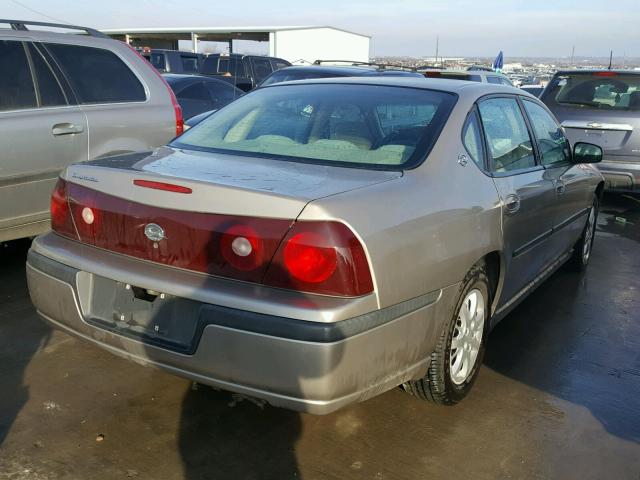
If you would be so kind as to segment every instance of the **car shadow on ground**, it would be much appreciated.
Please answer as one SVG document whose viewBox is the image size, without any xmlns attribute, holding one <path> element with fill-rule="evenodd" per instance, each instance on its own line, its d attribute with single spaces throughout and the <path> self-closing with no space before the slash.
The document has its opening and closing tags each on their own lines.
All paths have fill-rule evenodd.
<svg viewBox="0 0 640 480">
<path fill-rule="evenodd" d="M 301 433 L 300 414 L 283 409 L 264 405 L 258 401 L 198 384 L 195 389 L 188 391 L 183 400 L 178 439 L 178 446 L 187 480 L 202 480 L 215 478 L 256 480 L 271 479 L 275 480 L 301 478 L 294 448 Z"/>
<path fill-rule="evenodd" d="M 618 196 L 606 196 L 602 205 L 592 257 L 587 272 L 582 274 L 570 271 L 566 266 L 545 282 L 495 328 L 490 337 L 484 365 L 508 377 L 572 403 L 586 407 L 609 433 L 623 439 L 640 443 L 640 360 L 638 352 L 640 298 L 637 294 L 640 289 L 640 244 L 640 205 L 635 199 Z M 614 217 L 624 217 L 624 223 Z"/>
<path fill-rule="evenodd" d="M 51 335 L 51 329 L 37 318 L 35 313 L 29 315 L 24 312 L 34 309 L 29 298 L 24 272 L 27 252 L 31 243 L 27 239 L 0 244 L 0 414 L 0 447 L 3 444 L 16 418 L 29 399 L 29 390 L 24 379 L 25 372 L 32 358 L 42 345 L 47 343 Z M 34 321 L 28 330 L 21 324 L 26 316 Z M 16 282 L 22 283 L 21 287 L 16 289 Z"/>
</svg>

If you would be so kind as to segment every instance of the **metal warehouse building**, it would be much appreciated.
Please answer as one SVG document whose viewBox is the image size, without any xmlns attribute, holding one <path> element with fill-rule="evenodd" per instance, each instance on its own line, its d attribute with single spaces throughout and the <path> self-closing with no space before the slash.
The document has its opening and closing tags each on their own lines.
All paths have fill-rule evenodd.
<svg viewBox="0 0 640 480">
<path fill-rule="evenodd" d="M 306 61 L 311 62 L 318 59 L 369 61 L 370 40 L 369 36 L 328 26 L 299 26 L 297 27 L 227 27 L 181 28 L 150 28 L 106 29 L 101 31 L 111 36 L 137 46 L 148 46 L 156 48 L 178 49 L 178 40 L 191 40 L 193 52 L 199 52 L 199 41 L 229 42 L 229 52 L 233 52 L 233 40 L 250 40 L 269 43 L 269 55 L 279 57 L 292 62 Z"/>
</svg>

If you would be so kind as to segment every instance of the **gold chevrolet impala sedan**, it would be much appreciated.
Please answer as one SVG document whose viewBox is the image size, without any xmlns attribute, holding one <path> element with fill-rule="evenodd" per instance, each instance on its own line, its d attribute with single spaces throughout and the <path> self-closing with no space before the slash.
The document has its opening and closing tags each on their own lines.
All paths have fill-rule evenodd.
<svg viewBox="0 0 640 480">
<path fill-rule="evenodd" d="M 112 157 L 69 166 L 61 176 L 50 201 L 53 231 L 35 239 L 28 257 L 27 272 L 31 296 L 40 315 L 55 326 L 118 355 L 216 387 L 264 399 L 274 405 L 321 415 L 400 386 L 418 398 L 453 405 L 469 392 L 480 369 L 488 333 L 499 320 L 566 261 L 582 270 L 590 258 L 603 179 L 593 165 L 603 157 L 601 148 L 585 143 L 570 144 L 549 110 L 533 96 L 511 87 L 453 80 L 375 77 L 326 79 L 282 83 L 259 89 L 229 104 L 167 145 L 154 151 Z"/>
</svg>

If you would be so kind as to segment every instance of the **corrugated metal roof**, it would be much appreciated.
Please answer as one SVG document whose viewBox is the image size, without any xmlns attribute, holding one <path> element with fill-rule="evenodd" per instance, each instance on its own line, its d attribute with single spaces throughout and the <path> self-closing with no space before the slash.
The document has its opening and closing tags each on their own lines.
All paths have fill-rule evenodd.
<svg viewBox="0 0 640 480">
<path fill-rule="evenodd" d="M 100 29 L 101 32 L 111 35 L 123 35 L 127 34 L 131 35 L 142 34 L 188 34 L 192 33 L 201 34 L 206 34 L 210 33 L 215 34 L 248 33 L 268 33 L 281 31 L 302 30 L 319 29 L 326 28 L 364 37 L 371 38 L 370 36 L 347 30 L 335 27 L 323 25 L 325 26 L 253 26 L 231 27 L 141 27 L 129 28 L 107 29 Z"/>
</svg>

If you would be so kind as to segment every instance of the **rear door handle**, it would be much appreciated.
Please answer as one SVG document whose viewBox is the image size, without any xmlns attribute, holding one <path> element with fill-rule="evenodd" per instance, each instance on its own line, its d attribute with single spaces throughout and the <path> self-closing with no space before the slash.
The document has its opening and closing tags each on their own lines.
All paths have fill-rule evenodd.
<svg viewBox="0 0 640 480">
<path fill-rule="evenodd" d="M 561 195 L 565 193 L 566 191 L 566 184 L 562 181 L 557 181 L 556 184 L 556 192 Z"/>
<path fill-rule="evenodd" d="M 520 208 L 521 204 L 521 201 L 519 196 L 514 194 L 511 194 L 506 196 L 505 203 L 505 209 L 506 209 L 508 213 L 513 213 L 517 212 Z"/>
<path fill-rule="evenodd" d="M 84 127 L 81 125 L 77 125 L 70 123 L 59 123 L 52 126 L 52 134 L 55 136 L 68 135 L 70 134 L 81 133 L 84 131 Z"/>
</svg>

